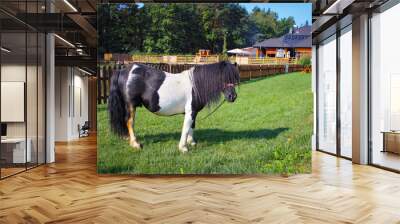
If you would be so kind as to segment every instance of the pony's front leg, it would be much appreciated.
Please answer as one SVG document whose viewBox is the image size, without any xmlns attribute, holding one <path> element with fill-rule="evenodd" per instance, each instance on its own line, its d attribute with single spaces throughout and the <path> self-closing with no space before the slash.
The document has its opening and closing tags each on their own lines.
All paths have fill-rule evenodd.
<svg viewBox="0 0 400 224">
<path fill-rule="evenodd" d="M 134 148 L 138 148 L 138 149 L 142 148 L 142 146 L 137 140 L 134 131 L 134 127 L 136 111 L 135 107 L 132 107 L 131 105 L 130 109 L 129 118 L 127 122 L 127 126 L 129 134 L 130 146 L 132 146 Z"/>
<path fill-rule="evenodd" d="M 193 131 L 194 133 L 194 129 L 191 127 L 188 132 L 187 143 L 193 146 L 197 145 L 196 144 L 196 140 L 195 142 Z"/>
<path fill-rule="evenodd" d="M 186 144 L 189 132 L 190 129 L 193 121 L 192 120 L 191 113 L 185 113 L 185 116 L 182 130 L 181 137 L 180 141 L 178 146 L 180 151 L 184 153 L 188 151 L 187 145 Z"/>
<path fill-rule="evenodd" d="M 196 142 L 194 138 L 194 132 L 195 124 L 196 120 L 197 112 L 192 113 L 192 123 L 190 128 L 188 132 L 187 143 L 193 146 L 197 145 L 196 144 Z"/>
</svg>

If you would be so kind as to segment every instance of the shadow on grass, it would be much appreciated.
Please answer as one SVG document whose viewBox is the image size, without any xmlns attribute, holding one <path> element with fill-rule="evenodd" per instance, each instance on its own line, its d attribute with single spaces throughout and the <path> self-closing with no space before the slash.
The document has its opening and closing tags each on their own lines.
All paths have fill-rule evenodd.
<svg viewBox="0 0 400 224">
<path fill-rule="evenodd" d="M 225 142 L 240 139 L 240 140 L 259 139 L 269 139 L 276 138 L 280 134 L 285 131 L 289 130 L 289 128 L 278 128 L 274 129 L 263 129 L 253 130 L 233 131 L 229 131 L 218 129 L 203 129 L 195 130 L 194 134 L 196 141 L 202 142 L 215 143 Z M 175 140 L 179 140 L 181 133 L 179 132 L 174 132 L 172 133 L 164 133 L 152 135 L 145 135 L 144 138 L 149 142 L 160 142 L 169 140 L 173 139 Z"/>
</svg>

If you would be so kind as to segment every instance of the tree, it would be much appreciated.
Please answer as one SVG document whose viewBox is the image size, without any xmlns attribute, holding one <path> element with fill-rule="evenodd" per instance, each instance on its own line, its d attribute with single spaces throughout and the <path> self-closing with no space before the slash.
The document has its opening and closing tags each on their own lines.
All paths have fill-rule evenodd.
<svg viewBox="0 0 400 224">
<path fill-rule="evenodd" d="M 148 53 L 194 53 L 196 46 L 202 43 L 201 36 L 201 28 L 197 21 L 198 21 L 196 10 L 196 6 L 193 4 L 167 4 L 144 4 L 142 12 L 148 23 L 146 25 L 147 29 L 144 44 L 144 50 Z"/>
<path fill-rule="evenodd" d="M 277 27 L 276 34 L 277 36 L 281 36 L 288 33 L 295 25 L 295 21 L 293 17 L 291 15 L 290 17 L 284 18 L 281 19 L 277 21 Z"/>
<path fill-rule="evenodd" d="M 236 3 L 185 4 L 169 3 L 145 3 L 141 8 L 136 4 L 100 4 L 98 12 L 99 52 L 101 56 L 104 52 L 121 53 L 134 53 L 181 54 L 194 54 L 200 49 L 209 49 L 215 54 L 226 53 L 228 49 L 239 48 L 251 46 L 257 41 L 280 36 L 288 32 L 294 26 L 295 22 L 293 17 L 279 19 L 278 14 L 270 9 L 265 10 L 255 7 L 250 13 L 243 7 Z"/>
<path fill-rule="evenodd" d="M 250 16 L 250 20 L 255 24 L 258 30 L 257 41 L 260 41 L 266 39 L 272 38 L 277 36 L 277 23 L 278 15 L 274 12 L 269 9 L 267 10 L 262 10 L 258 8 L 254 8 Z"/>
<path fill-rule="evenodd" d="M 143 17 L 139 16 L 139 10 L 137 4 L 103 4 L 98 7 L 98 52 L 100 57 L 107 52 L 128 53 L 132 51 L 141 51 L 143 42 Z"/>
<path fill-rule="evenodd" d="M 219 3 L 200 5 L 198 11 L 201 19 L 205 40 L 210 50 L 214 53 L 222 53 L 224 50 L 224 45 L 227 48 L 244 47 L 250 44 L 248 40 L 250 28 L 247 24 L 248 22 L 248 14 L 246 10 L 238 4 L 234 3 L 225 4 Z"/>
<path fill-rule="evenodd" d="M 227 55 L 227 50 L 228 52 L 227 45 L 227 33 L 229 32 L 225 31 L 223 41 L 223 46 L 222 53 L 223 55 Z"/>
</svg>

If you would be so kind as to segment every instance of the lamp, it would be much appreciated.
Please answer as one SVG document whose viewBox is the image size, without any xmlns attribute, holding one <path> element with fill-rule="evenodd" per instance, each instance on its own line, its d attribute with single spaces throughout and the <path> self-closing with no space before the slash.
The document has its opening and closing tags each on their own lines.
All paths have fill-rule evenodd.
<svg viewBox="0 0 400 224">
<path fill-rule="evenodd" d="M 58 39 L 62 41 L 68 45 L 74 48 L 75 48 L 75 45 L 65 39 L 60 36 L 56 34 L 53 35 L 58 38 Z"/>
<path fill-rule="evenodd" d="M 67 4 L 74 12 L 78 12 L 78 10 L 67 0 L 63 0 L 65 4 Z"/>
<path fill-rule="evenodd" d="M 1 47 L 1 49 L 0 47 L 1 51 L 3 51 L 7 53 L 10 53 L 12 51 L 4 47 Z"/>
<path fill-rule="evenodd" d="M 333 14 L 335 15 L 342 14 L 344 9 L 353 3 L 356 0 L 336 0 L 333 4 L 328 7 L 322 14 L 326 15 Z"/>
<path fill-rule="evenodd" d="M 85 70 L 78 67 L 78 71 L 79 70 L 84 73 L 88 75 L 93 75 L 91 73 Z"/>
</svg>

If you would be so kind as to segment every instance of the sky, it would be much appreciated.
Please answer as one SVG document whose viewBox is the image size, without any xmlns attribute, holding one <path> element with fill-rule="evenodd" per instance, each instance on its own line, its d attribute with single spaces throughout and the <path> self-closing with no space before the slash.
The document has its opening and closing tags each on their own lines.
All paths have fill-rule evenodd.
<svg viewBox="0 0 400 224">
<path fill-rule="evenodd" d="M 251 12 L 253 8 L 257 6 L 258 7 L 262 9 L 266 9 L 267 10 L 269 8 L 273 11 L 277 12 L 280 19 L 281 18 L 286 18 L 290 16 L 293 16 L 297 26 L 305 25 L 306 21 L 308 21 L 310 25 L 312 21 L 312 4 L 310 3 L 240 3 L 238 4 L 244 7 L 249 11 L 247 12 Z M 143 3 L 138 3 L 139 7 L 143 6 Z"/>
<path fill-rule="evenodd" d="M 249 12 L 251 12 L 253 8 L 257 6 L 258 7 L 262 9 L 266 9 L 267 10 L 269 8 L 273 11 L 277 12 L 280 19 L 281 18 L 286 18 L 290 16 L 293 16 L 295 20 L 297 26 L 304 25 L 306 21 L 308 21 L 310 25 L 312 21 L 311 9 L 312 11 L 312 4 L 310 3 L 241 3 L 239 4 L 246 8 Z"/>
</svg>

